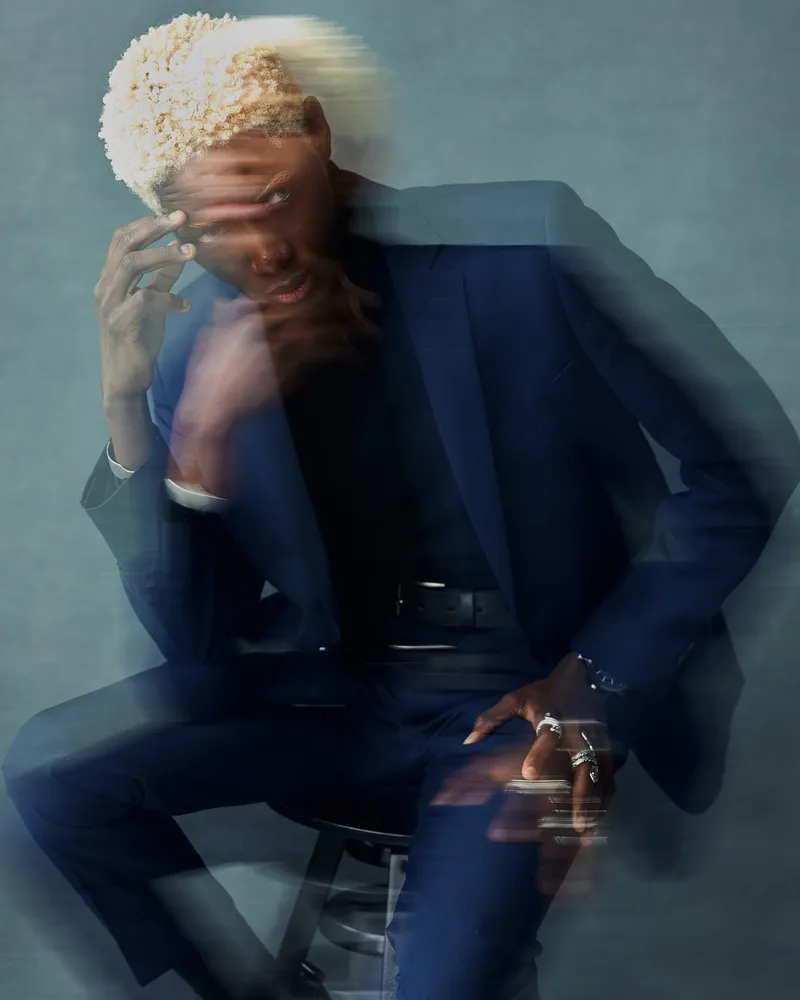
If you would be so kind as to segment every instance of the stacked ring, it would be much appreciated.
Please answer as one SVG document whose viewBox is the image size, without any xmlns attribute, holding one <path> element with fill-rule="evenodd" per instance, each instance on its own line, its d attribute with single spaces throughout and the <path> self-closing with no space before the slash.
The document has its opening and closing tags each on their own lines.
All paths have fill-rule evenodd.
<svg viewBox="0 0 800 1000">
<path fill-rule="evenodd" d="M 595 753 L 593 749 L 587 749 L 576 752 L 571 758 L 571 763 L 573 771 L 583 764 L 588 762 L 590 780 L 595 784 L 599 779 L 599 764 Z"/>
<path fill-rule="evenodd" d="M 536 735 L 538 736 L 542 727 L 547 727 L 559 740 L 563 733 L 563 731 L 561 722 L 554 716 L 550 713 L 546 712 L 543 717 L 536 726 Z"/>
</svg>

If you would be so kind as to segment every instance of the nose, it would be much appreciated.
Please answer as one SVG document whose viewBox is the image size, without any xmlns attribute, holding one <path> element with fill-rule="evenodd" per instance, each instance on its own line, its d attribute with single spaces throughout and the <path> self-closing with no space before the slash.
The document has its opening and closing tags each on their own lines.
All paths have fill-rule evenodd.
<svg viewBox="0 0 800 1000">
<path fill-rule="evenodd" d="M 270 277 L 286 269 L 292 258 L 292 248 L 286 241 L 271 235 L 265 235 L 262 231 L 252 244 L 252 248 L 250 252 L 252 269 L 256 275 Z"/>
</svg>

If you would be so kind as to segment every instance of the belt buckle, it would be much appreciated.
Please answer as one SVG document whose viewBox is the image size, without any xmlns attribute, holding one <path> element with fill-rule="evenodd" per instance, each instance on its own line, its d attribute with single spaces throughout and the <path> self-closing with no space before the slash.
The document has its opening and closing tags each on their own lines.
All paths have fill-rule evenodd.
<svg viewBox="0 0 800 1000">
<path fill-rule="evenodd" d="M 476 613 L 475 600 L 476 592 L 454 588 L 449 592 L 453 601 L 456 606 L 446 608 L 446 613 L 452 616 L 447 624 L 451 627 L 476 628 Z M 415 581 L 415 586 L 427 589 L 440 590 L 446 590 L 448 586 L 444 583 L 427 581 Z"/>
<path fill-rule="evenodd" d="M 400 617 L 402 605 L 405 603 L 403 597 L 403 584 L 399 583 L 397 586 L 395 604 L 396 617 Z M 414 581 L 413 586 L 431 589 L 443 589 L 447 587 L 445 583 L 430 581 Z"/>
<path fill-rule="evenodd" d="M 461 619 L 460 624 L 468 628 L 477 628 L 475 598 L 476 592 L 472 591 L 459 591 L 459 610 Z"/>
</svg>

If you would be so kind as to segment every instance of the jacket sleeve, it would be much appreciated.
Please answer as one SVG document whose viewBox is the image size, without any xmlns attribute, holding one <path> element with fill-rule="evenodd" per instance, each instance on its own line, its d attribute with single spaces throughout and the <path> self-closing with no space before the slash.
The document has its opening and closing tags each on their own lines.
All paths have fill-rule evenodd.
<svg viewBox="0 0 800 1000">
<path fill-rule="evenodd" d="M 666 695 L 686 654 L 759 558 L 777 520 L 800 479 L 800 442 L 780 404 L 758 374 L 736 351 L 706 315 L 653 272 L 639 257 L 623 246 L 609 226 L 566 185 L 554 183 L 546 211 L 547 242 L 559 296 L 579 346 L 578 351 L 650 436 L 679 461 L 683 488 L 663 501 L 656 514 L 652 536 L 623 578 L 573 637 L 573 647 L 615 678 L 657 699 Z"/>
<path fill-rule="evenodd" d="M 172 668 L 183 701 L 200 699 L 211 707 L 216 699 L 220 708 L 234 692 L 222 689 L 228 683 L 221 665 L 229 662 L 236 631 L 256 613 L 264 582 L 263 576 L 250 565 L 228 534 L 219 515 L 193 511 L 170 501 L 165 486 L 171 409 L 156 391 L 150 453 L 144 464 L 122 483 L 113 475 L 104 449 L 83 491 L 81 505 L 104 538 L 117 563 L 126 593 L 135 613 Z"/>
</svg>

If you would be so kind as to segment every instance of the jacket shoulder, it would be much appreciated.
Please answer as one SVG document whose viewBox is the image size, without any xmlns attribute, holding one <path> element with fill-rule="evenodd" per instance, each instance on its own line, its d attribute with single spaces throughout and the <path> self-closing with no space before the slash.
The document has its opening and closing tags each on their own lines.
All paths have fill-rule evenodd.
<svg viewBox="0 0 800 1000">
<path fill-rule="evenodd" d="M 533 180 L 529 181 L 509 181 L 410 188 L 401 192 L 400 206 L 410 214 L 417 213 L 439 237 L 439 242 L 446 245 L 488 245 L 521 246 L 539 245 L 546 242 L 546 224 L 548 204 L 571 190 L 566 184 L 558 181 Z"/>
</svg>

